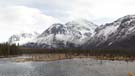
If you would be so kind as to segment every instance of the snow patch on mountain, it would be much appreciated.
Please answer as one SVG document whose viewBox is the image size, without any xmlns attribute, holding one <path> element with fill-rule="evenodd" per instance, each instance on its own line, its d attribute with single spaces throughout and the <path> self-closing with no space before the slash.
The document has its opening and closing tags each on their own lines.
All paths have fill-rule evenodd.
<svg viewBox="0 0 135 76">
<path fill-rule="evenodd" d="M 8 42 L 12 44 L 18 44 L 22 45 L 27 43 L 33 40 L 33 39 L 39 35 L 39 33 L 35 32 L 28 33 L 20 32 L 21 33 L 17 33 L 13 35 L 9 38 Z"/>
<path fill-rule="evenodd" d="M 116 29 L 120 26 L 108 26 L 102 30 L 97 34 L 99 38 L 101 35 L 104 36 L 105 38 L 109 38 L 107 37 L 116 31 L 118 30 Z"/>
<path fill-rule="evenodd" d="M 64 24 L 57 23 L 52 25 L 53 26 L 51 26 L 40 35 L 31 42 L 31 43 L 35 43 L 39 45 L 45 44 L 49 45 L 53 47 L 57 47 L 57 45 L 61 45 L 65 47 L 70 44 L 76 45 L 74 46 L 80 45 L 84 43 L 88 40 L 93 36 L 94 36 L 95 31 L 94 33 L 94 31 L 97 27 L 98 26 L 89 21 L 84 19 L 78 19 L 76 20 L 70 21 Z"/>
<path fill-rule="evenodd" d="M 75 19 L 77 20 L 70 21 L 65 24 L 66 25 L 70 27 L 75 30 L 77 30 L 81 32 L 81 34 L 85 35 L 85 33 L 90 32 L 91 34 L 91 36 L 93 36 L 95 32 L 94 32 L 97 27 L 98 26 L 93 23 L 87 20 L 83 19 Z"/>
</svg>

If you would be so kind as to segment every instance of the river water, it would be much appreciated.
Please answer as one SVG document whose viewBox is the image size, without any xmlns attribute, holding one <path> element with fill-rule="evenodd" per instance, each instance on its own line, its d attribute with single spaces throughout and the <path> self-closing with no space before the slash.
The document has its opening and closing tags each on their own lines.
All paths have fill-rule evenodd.
<svg viewBox="0 0 135 76">
<path fill-rule="evenodd" d="M 128 72 L 130 72 L 135 73 L 135 62 L 116 61 L 103 60 L 85 59 L 79 59 L 75 58 L 73 59 L 61 60 L 45 62 L 13 62 L 12 59 L 8 58 L 4 59 L 0 59 L 0 76 L 127 76 Z"/>
</svg>

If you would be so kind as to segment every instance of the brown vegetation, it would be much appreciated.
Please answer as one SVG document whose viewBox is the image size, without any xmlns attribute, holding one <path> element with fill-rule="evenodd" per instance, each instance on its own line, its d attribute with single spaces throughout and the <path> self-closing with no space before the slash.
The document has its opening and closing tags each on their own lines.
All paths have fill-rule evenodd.
<svg viewBox="0 0 135 76">
<path fill-rule="evenodd" d="M 128 76 L 134 76 L 134 73 L 132 72 L 128 72 Z"/>
</svg>

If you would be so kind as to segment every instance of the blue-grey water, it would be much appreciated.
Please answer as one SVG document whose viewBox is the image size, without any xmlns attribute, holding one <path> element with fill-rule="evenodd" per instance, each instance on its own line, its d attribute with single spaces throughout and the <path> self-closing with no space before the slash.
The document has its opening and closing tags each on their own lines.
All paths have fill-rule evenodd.
<svg viewBox="0 0 135 76">
<path fill-rule="evenodd" d="M 130 72 L 135 73 L 135 62 L 115 61 L 102 60 L 86 59 L 74 59 L 60 60 L 56 61 L 42 62 L 15 62 L 10 59 L 6 58 L 8 59 L 0 59 L 0 76 L 127 76 L 128 72 Z"/>
</svg>

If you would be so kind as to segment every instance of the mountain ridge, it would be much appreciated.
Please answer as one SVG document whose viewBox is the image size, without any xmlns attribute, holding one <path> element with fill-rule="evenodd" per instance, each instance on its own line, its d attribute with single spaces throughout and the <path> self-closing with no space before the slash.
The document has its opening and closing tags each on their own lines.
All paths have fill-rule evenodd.
<svg viewBox="0 0 135 76">
<path fill-rule="evenodd" d="M 134 49 L 133 46 L 135 46 L 135 44 L 133 43 L 135 40 L 134 41 L 135 33 L 135 15 L 129 15 L 122 17 L 110 23 L 107 23 L 101 26 L 99 26 L 87 20 L 83 19 L 79 19 L 70 21 L 64 24 L 58 23 L 54 24 L 47 29 L 46 30 L 31 41 L 25 44 L 26 47 L 47 48 L 76 48 L 91 49 L 95 49 L 99 48 L 103 49 L 107 48 L 112 49 L 117 48 L 115 49 L 124 48 L 129 48 L 127 47 Z M 132 44 L 132 47 L 129 45 Z"/>
<path fill-rule="evenodd" d="M 84 47 L 85 48 L 89 47 L 90 48 L 101 48 L 106 49 L 104 48 L 109 49 L 121 49 L 127 47 L 122 45 L 124 45 L 129 44 L 127 48 L 132 44 L 135 46 L 133 43 L 133 42 L 128 43 L 126 40 L 135 35 L 134 33 L 135 31 L 135 15 L 128 15 L 123 17 L 122 17 L 111 23 L 106 24 L 96 29 L 97 32 L 94 37 L 85 44 Z M 110 29 L 109 30 L 109 31 L 106 30 Z M 126 43 L 124 42 L 125 40 L 126 42 Z M 132 47 L 128 48 L 131 49 L 131 48 Z M 132 49 L 134 49 L 133 46 Z M 102 32 L 105 31 L 107 32 Z M 85 47 L 86 46 L 88 47 Z"/>
</svg>

